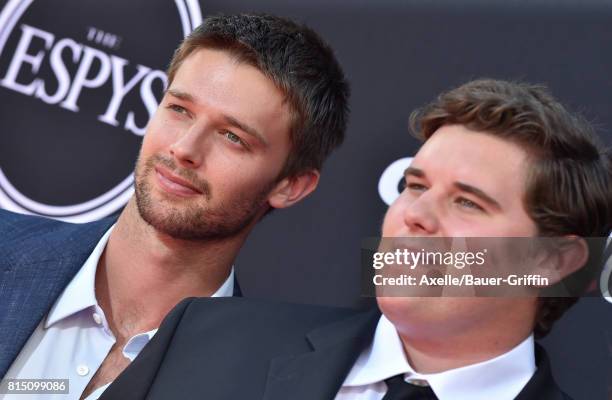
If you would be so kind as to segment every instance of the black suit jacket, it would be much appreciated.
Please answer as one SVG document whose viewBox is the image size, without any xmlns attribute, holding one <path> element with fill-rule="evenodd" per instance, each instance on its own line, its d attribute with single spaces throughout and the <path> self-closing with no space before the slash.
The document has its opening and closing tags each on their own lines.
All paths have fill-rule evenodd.
<svg viewBox="0 0 612 400">
<path fill-rule="evenodd" d="M 211 299 L 188 299 L 180 303 L 169 315 L 156 335 L 136 359 L 105 392 L 101 399 L 158 399 L 257 400 L 333 400 L 361 351 L 370 344 L 380 316 L 378 309 L 361 312 L 314 306 L 284 304 L 237 298 L 215 298 Z M 559 390 L 551 375 L 549 363 L 543 350 L 538 346 L 536 356 L 538 369 L 516 400 L 561 400 L 570 398 Z"/>
</svg>

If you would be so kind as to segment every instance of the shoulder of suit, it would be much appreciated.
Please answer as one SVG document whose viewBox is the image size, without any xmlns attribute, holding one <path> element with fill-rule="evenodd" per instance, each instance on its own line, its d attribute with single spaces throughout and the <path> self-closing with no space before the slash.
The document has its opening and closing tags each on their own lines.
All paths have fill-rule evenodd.
<svg viewBox="0 0 612 400">
<path fill-rule="evenodd" d="M 0 210 L 0 230 L 3 243 L 14 238 L 22 240 L 28 236 L 39 234 L 45 231 L 52 230 L 66 223 L 40 216 L 20 214 L 1 209 Z"/>
<path fill-rule="evenodd" d="M 210 308 L 224 307 L 226 312 L 235 312 L 242 313 L 246 312 L 257 311 L 263 315 L 268 314 L 281 314 L 285 313 L 296 314 L 317 314 L 352 315 L 361 311 L 356 309 L 341 307 L 318 305 L 301 304 L 271 300 L 250 298 L 246 297 L 229 297 L 211 298 L 205 297 L 203 298 L 192 298 L 189 305 L 190 310 L 197 312 L 199 310 L 206 311 Z"/>
<path fill-rule="evenodd" d="M 46 242 L 53 243 L 59 238 L 70 240 L 85 240 L 90 239 L 88 236 L 92 236 L 91 240 L 99 239 L 102 235 L 114 222 L 114 218 L 109 218 L 85 224 L 74 224 L 34 215 L 24 215 L 0 209 L 0 249 L 4 247 L 9 250 L 14 249 L 22 249 L 35 242 Z"/>
<path fill-rule="evenodd" d="M 196 323 L 204 317 L 209 321 L 216 319 L 220 322 L 227 321 L 238 324 L 242 321 L 249 325 L 260 322 L 265 326 L 284 326 L 289 324 L 298 328 L 302 326 L 315 326 L 356 316 L 372 311 L 347 308 L 313 305 L 299 304 L 249 298 L 228 297 L 224 298 L 192 298 L 186 308 L 182 319 Z"/>
</svg>

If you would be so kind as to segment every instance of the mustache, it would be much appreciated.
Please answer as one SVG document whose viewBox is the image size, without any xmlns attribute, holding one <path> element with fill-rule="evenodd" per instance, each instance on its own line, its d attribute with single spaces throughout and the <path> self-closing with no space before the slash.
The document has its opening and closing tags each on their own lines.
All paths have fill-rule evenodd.
<svg viewBox="0 0 612 400">
<path fill-rule="evenodd" d="M 212 198 L 212 191 L 209 183 L 204 179 L 198 177 L 196 173 L 192 170 L 180 168 L 177 166 L 175 161 L 171 158 L 163 156 L 159 154 L 149 157 L 145 164 L 145 168 L 146 174 L 152 171 L 156 165 L 161 165 L 165 167 L 174 174 L 184 179 L 197 189 L 209 200 Z"/>
</svg>

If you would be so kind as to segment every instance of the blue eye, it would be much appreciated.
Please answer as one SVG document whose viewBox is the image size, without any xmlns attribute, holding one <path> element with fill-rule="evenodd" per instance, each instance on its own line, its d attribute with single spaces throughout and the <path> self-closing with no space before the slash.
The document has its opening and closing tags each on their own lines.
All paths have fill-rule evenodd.
<svg viewBox="0 0 612 400">
<path fill-rule="evenodd" d="M 427 190 L 427 189 L 424 185 L 416 183 L 408 183 L 404 186 L 407 188 L 413 191 L 419 191 L 419 192 Z"/>
<path fill-rule="evenodd" d="M 477 210 L 481 211 L 485 210 L 480 206 L 474 202 L 468 199 L 464 198 L 457 198 L 457 203 L 463 207 Z"/>
<path fill-rule="evenodd" d="M 230 131 L 223 131 L 224 136 L 231 142 L 237 144 L 238 144 L 246 148 L 248 147 L 246 143 L 237 135 L 234 133 Z"/>
<path fill-rule="evenodd" d="M 177 113 L 182 114 L 186 114 L 188 113 L 186 109 L 181 106 L 173 104 L 170 104 L 166 107 L 169 109 Z"/>
<path fill-rule="evenodd" d="M 231 141 L 236 143 L 240 143 L 241 141 L 241 139 L 235 134 L 229 131 L 228 130 L 225 134 L 227 138 Z"/>
</svg>

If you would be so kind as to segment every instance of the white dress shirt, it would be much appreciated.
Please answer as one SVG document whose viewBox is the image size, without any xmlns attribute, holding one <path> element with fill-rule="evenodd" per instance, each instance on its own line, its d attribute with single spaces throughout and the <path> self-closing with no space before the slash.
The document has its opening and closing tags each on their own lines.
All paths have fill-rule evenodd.
<svg viewBox="0 0 612 400">
<path fill-rule="evenodd" d="M 508 352 L 490 360 L 438 373 L 426 374 L 417 373 L 409 364 L 406 358 L 401 340 L 393 324 L 383 314 L 379 321 L 372 344 L 362 352 L 344 382 L 335 399 L 340 400 L 381 400 L 387 391 L 385 379 L 404 373 L 406 381 L 426 380 L 439 400 L 510 400 L 515 398 L 536 371 L 533 336 L 530 336 L 517 346 Z"/>
<path fill-rule="evenodd" d="M 107 320 L 95 297 L 95 279 L 98 262 L 114 226 L 106 232 L 84 264 L 56 301 L 47 315 L 39 324 L 7 372 L 5 379 L 40 379 L 44 378 L 69 379 L 69 394 L 43 395 L 25 395 L 28 399 L 33 398 L 44 400 L 62 400 L 79 399 L 85 388 L 104 360 L 117 340 L 109 328 Z M 123 355 L 132 361 L 155 334 L 157 329 L 132 336 L 123 348 Z M 233 295 L 234 285 L 234 271 L 233 266 L 230 275 L 212 297 L 228 297 Z M 96 400 L 110 384 L 100 387 L 88 396 L 86 400 Z M 25 400 L 24 394 L 0 395 L 2 400 Z"/>
</svg>

